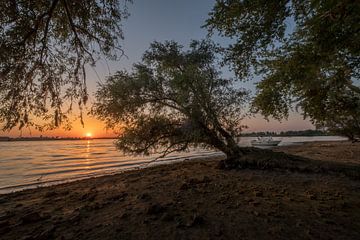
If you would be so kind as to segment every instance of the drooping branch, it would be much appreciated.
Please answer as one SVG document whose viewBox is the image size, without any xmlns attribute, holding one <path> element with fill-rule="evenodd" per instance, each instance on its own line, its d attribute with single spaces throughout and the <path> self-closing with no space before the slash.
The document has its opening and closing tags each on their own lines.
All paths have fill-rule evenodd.
<svg viewBox="0 0 360 240">
<path fill-rule="evenodd" d="M 1 13 L 0 22 L 0 28 L 4 31 L 0 31 L 0 101 L 4 104 L 0 105 L 0 118 L 1 126 L 8 130 L 16 126 L 23 127 L 34 126 L 40 129 L 52 128 L 62 121 L 69 113 L 71 109 L 65 109 L 65 102 L 72 106 L 72 101 L 77 101 L 81 110 L 87 99 L 85 66 L 88 64 L 93 65 L 100 58 L 114 59 L 119 55 L 124 55 L 118 41 L 124 37 L 121 30 L 121 22 L 128 14 L 125 6 L 123 10 L 120 2 L 129 0 L 119 0 L 99 1 L 95 0 L 83 1 L 53 0 L 49 1 L 41 0 L 35 3 L 27 1 L 0 1 L 0 8 Z M 34 123 L 40 118 L 44 124 Z"/>
</svg>

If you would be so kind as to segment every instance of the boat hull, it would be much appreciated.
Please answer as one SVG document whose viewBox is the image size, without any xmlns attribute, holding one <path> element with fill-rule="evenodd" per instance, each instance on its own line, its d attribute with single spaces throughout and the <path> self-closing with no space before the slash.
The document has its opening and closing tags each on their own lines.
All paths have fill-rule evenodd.
<svg viewBox="0 0 360 240">
<path fill-rule="evenodd" d="M 263 142 L 259 142 L 255 140 L 256 141 L 253 141 L 251 142 L 252 146 L 276 146 L 282 141 L 273 141 Z"/>
</svg>

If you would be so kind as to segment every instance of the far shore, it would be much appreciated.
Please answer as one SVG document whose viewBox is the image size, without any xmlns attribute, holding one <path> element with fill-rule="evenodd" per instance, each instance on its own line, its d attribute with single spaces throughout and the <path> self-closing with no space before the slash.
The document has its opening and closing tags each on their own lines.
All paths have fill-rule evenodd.
<svg viewBox="0 0 360 240">
<path fill-rule="evenodd" d="M 63 140 L 65 141 L 84 140 L 105 139 L 116 139 L 116 137 L 100 137 L 96 138 L 90 137 L 14 137 L 0 137 L 0 142 L 7 142 L 26 141 L 59 141 Z"/>
<path fill-rule="evenodd" d="M 192 160 L 128 171 L 118 174 L 93 178 L 46 187 L 26 190 L 0 196 L 0 239 L 360 239 L 360 180 L 357 175 L 360 164 L 360 143 L 341 142 L 311 142 L 300 145 L 273 148 L 278 152 L 283 152 L 313 160 L 317 163 L 332 163 L 336 166 L 354 171 L 356 175 L 348 175 L 341 172 L 313 171 L 309 168 L 303 171 L 280 169 L 256 169 L 224 170 L 216 168 L 220 159 L 206 160 Z"/>
</svg>

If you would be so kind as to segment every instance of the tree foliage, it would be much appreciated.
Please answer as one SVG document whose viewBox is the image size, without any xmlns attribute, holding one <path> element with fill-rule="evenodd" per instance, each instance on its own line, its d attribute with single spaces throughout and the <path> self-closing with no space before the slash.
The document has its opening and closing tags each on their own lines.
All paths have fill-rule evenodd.
<svg viewBox="0 0 360 240">
<path fill-rule="evenodd" d="M 313 123 L 331 128 L 347 129 L 360 135 L 359 123 L 360 73 L 360 2 L 349 0 L 308 0 L 304 1 L 292 0 L 256 0 L 252 1 L 242 0 L 218 0 L 207 22 L 208 29 L 213 32 L 217 30 L 224 36 L 234 38 L 235 42 L 227 48 L 226 59 L 233 67 L 238 74 L 246 77 L 255 69 L 257 74 L 263 77 L 262 81 L 257 85 L 258 93 L 253 103 L 255 110 L 267 117 L 271 116 L 280 119 L 288 116 L 289 109 L 295 104 L 303 111 L 305 117 L 310 117 Z"/>
<path fill-rule="evenodd" d="M 233 88 L 233 79 L 223 79 L 216 67 L 217 57 L 215 45 L 208 41 L 192 41 L 189 50 L 184 50 L 177 42 L 168 41 L 164 43 L 154 42 L 149 49 L 143 56 L 143 62 L 134 65 L 132 72 L 122 71 L 108 78 L 106 83 L 101 85 L 96 95 L 97 100 L 91 112 L 101 120 L 105 121 L 109 128 L 119 128 L 120 135 L 116 146 L 125 153 L 146 154 L 156 152 L 164 154 L 175 151 L 181 151 L 193 146 L 214 147 L 226 153 L 229 158 L 242 154 L 233 137 L 239 136 L 241 131 L 242 108 L 247 95 L 243 89 Z"/>
<path fill-rule="evenodd" d="M 50 128 L 61 124 L 66 118 L 66 111 L 70 111 L 73 101 L 77 101 L 81 109 L 88 99 L 86 87 L 86 79 L 85 64 L 94 65 L 101 55 L 114 60 L 118 54 L 118 50 L 122 53 L 118 43 L 123 37 L 121 26 L 122 20 L 127 17 L 126 0 L 96 0 L 80 1 L 58 0 L 39 0 L 35 1 L 19 0 L 0 1 L 0 120 L 3 124 L 3 129 L 10 129 L 18 125 L 20 128 L 33 125 L 40 128 L 46 127 Z M 36 125 L 33 121 L 34 117 L 44 119 L 45 125 Z M 63 109 L 64 102 L 69 103 L 70 107 Z"/>
</svg>

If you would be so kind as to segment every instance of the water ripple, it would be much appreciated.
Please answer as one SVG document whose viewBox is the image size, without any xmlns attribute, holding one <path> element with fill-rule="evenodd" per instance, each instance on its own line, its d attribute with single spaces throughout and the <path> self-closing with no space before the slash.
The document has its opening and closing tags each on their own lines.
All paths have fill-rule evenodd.
<svg viewBox="0 0 360 240">
<path fill-rule="evenodd" d="M 60 141 L 0 142 L 0 193 L 6 193 L 12 191 L 46 184 L 50 184 L 97 175 L 100 175 L 122 171 L 129 168 L 140 167 L 147 164 L 158 156 L 127 156 L 115 149 L 114 140 L 95 140 L 87 141 L 83 140 L 71 141 Z M 223 154 L 218 152 L 201 149 L 197 149 L 189 152 L 174 153 L 162 159 L 157 160 L 157 162 L 167 162 L 176 161 L 187 158 L 219 156 Z M 298 138 L 283 138 L 283 145 L 293 144 L 294 142 L 330 140 L 342 140 L 342 138 L 336 137 Z M 252 138 L 242 138 L 240 145 L 249 145 Z"/>
</svg>

